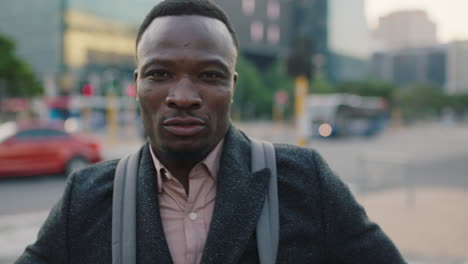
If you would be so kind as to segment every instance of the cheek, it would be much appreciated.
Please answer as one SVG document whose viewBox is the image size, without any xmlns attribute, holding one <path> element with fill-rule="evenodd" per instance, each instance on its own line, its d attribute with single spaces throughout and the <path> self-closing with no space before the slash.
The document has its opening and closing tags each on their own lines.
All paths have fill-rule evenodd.
<svg viewBox="0 0 468 264">
<path fill-rule="evenodd" d="M 229 91 L 225 91 L 218 93 L 214 94 L 210 97 L 209 104 L 209 111 L 214 115 L 218 123 L 217 126 L 225 125 L 223 124 L 228 118 L 229 120 L 229 114 L 232 96 L 232 93 Z"/>
<path fill-rule="evenodd" d="M 144 111 L 149 112 L 157 112 L 157 111 L 164 102 L 166 96 L 164 91 L 165 90 L 159 87 L 156 87 L 142 83 L 138 90 L 138 98 L 142 107 Z"/>
</svg>

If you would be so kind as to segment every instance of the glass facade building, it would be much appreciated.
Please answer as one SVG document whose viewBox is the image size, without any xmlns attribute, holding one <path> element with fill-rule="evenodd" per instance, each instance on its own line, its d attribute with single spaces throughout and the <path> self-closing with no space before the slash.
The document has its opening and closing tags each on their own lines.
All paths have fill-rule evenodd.
<svg viewBox="0 0 468 264">
<path fill-rule="evenodd" d="M 17 55 L 26 60 L 40 77 L 45 77 L 42 75 L 54 74 L 60 71 L 62 60 L 62 34 L 63 28 L 62 24 L 63 4 L 62 0 L 37 0 L 33 1 L 23 0 L 15 0 L 13 1 L 2 1 L 0 11 L 0 34 L 4 35 L 11 39 L 15 42 Z"/>
</svg>

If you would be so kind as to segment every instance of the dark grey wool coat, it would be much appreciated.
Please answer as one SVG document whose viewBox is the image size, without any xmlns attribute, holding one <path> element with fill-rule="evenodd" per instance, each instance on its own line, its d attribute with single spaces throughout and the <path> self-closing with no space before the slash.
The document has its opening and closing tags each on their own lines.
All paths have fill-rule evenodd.
<svg viewBox="0 0 468 264">
<path fill-rule="evenodd" d="M 369 221 L 363 209 L 355 200 L 346 186 L 336 177 L 318 154 L 312 150 L 286 145 L 275 145 L 277 160 L 280 219 L 280 239 L 277 263 L 371 263 L 404 263 L 397 249 L 377 225 Z M 20 264 L 33 263 L 62 263 L 91 264 L 111 263 L 111 225 L 113 181 L 117 160 L 101 163 L 79 171 L 70 176 L 63 197 L 53 209 L 40 231 L 36 242 L 28 247 L 16 263 Z M 250 170 L 250 145 L 248 137 L 232 126 L 226 136 L 218 176 L 217 194 L 213 216 L 201 263 L 225 264 L 234 263 L 258 263 L 255 233 L 255 228 L 262 206 L 270 172 L 266 169 L 252 174 Z M 154 263 L 173 263 L 164 235 L 158 206 L 156 172 L 150 155 L 148 143 L 142 149 L 138 179 L 137 202 L 137 264 Z"/>
</svg>

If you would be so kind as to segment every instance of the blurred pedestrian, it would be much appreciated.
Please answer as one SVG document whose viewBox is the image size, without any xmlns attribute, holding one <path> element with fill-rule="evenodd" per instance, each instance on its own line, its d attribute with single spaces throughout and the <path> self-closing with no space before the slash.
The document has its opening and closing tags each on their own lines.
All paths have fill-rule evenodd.
<svg viewBox="0 0 468 264">
<path fill-rule="evenodd" d="M 268 168 L 251 173 L 250 139 L 233 125 L 229 119 L 233 95 L 238 77 L 235 69 L 238 52 L 237 37 L 225 13 L 211 0 L 167 0 L 160 3 L 150 11 L 140 27 L 136 42 L 137 64 L 135 78 L 142 119 L 149 140 L 139 151 L 136 200 L 136 263 L 260 263 L 255 230 L 263 206 L 271 172 Z M 279 244 L 276 257 L 277 263 L 404 263 L 399 252 L 379 227 L 368 219 L 363 208 L 357 203 L 348 189 L 314 150 L 292 146 L 275 144 L 279 208 Z M 27 248 L 17 263 L 112 263 L 112 210 L 114 176 L 118 160 L 112 160 L 77 171 L 70 176 L 63 197 L 51 212 L 40 231 L 36 242 Z"/>
</svg>

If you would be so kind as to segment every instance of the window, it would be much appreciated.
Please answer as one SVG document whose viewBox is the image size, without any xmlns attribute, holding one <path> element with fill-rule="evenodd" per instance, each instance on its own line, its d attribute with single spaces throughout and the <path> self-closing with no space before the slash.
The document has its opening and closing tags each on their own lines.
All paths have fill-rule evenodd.
<svg viewBox="0 0 468 264">
<path fill-rule="evenodd" d="M 6 140 L 12 136 L 16 133 L 16 126 L 14 122 L 6 122 L 0 125 L 0 143 Z"/>
<path fill-rule="evenodd" d="M 249 16 L 253 15 L 253 14 L 255 10 L 255 0 L 242 0 L 242 9 L 244 14 Z"/>
<path fill-rule="evenodd" d="M 264 31 L 262 22 L 256 21 L 251 24 L 250 31 L 251 39 L 255 42 L 259 42 L 263 39 Z"/>
<path fill-rule="evenodd" d="M 64 132 L 56 130 L 48 129 L 32 129 L 30 130 L 25 130 L 18 133 L 15 137 L 15 138 L 20 139 L 26 139 L 41 138 L 60 137 L 64 137 L 68 135 Z"/>
<path fill-rule="evenodd" d="M 280 16 L 280 5 L 279 3 L 274 1 L 269 1 L 267 5 L 267 15 L 269 19 L 274 20 L 278 19 Z"/>
<path fill-rule="evenodd" d="M 267 36 L 268 42 L 272 45 L 277 45 L 280 39 L 280 30 L 278 26 L 279 25 L 274 24 L 272 25 L 270 25 L 267 32 Z"/>
</svg>

